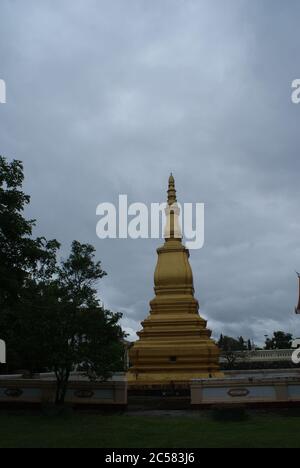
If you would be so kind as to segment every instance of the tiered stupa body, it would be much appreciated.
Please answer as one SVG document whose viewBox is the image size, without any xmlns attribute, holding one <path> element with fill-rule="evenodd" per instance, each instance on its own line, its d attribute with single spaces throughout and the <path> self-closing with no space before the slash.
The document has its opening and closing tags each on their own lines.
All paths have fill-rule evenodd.
<svg viewBox="0 0 300 468">
<path fill-rule="evenodd" d="M 157 250 L 158 260 L 154 278 L 155 284 L 155 297 L 150 304 L 151 308 L 150 314 L 142 324 L 143 330 L 138 332 L 139 340 L 135 342 L 130 351 L 130 357 L 131 367 L 128 373 L 129 384 L 136 385 L 145 385 L 186 383 L 191 379 L 198 378 L 217 377 L 222 375 L 219 370 L 219 349 L 211 338 L 211 331 L 207 329 L 207 322 L 198 315 L 199 304 L 194 295 L 193 275 L 189 261 L 189 252 L 182 243 L 182 237 L 178 219 L 179 215 L 179 209 L 176 198 L 175 182 L 172 174 L 169 179 L 168 202 L 166 213 L 167 217 L 166 238 L 165 244 Z"/>
</svg>

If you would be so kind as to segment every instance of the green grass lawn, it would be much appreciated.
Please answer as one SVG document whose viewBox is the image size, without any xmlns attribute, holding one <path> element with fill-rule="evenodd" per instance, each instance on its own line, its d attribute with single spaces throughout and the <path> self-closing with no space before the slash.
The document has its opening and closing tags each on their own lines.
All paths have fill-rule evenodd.
<svg viewBox="0 0 300 468">
<path fill-rule="evenodd" d="M 116 415 L 103 415 L 84 413 L 73 413 L 63 416 L 47 416 L 39 413 L 19 412 L 0 412 L 0 448 L 61 448 L 91 447 L 118 448 L 177 448 L 250 447 L 300 448 L 300 417 L 296 416 L 265 414 L 253 414 L 246 422 L 216 422 L 207 414 L 192 417 L 184 416 L 175 418 L 166 416 L 161 417 Z"/>
</svg>

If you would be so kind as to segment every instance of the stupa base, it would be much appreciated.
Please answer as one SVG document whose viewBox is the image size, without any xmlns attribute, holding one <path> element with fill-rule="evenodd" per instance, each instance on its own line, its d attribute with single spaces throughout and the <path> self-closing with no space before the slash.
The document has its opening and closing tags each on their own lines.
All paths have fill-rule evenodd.
<svg viewBox="0 0 300 468">
<path fill-rule="evenodd" d="M 224 378 L 224 374 L 220 371 L 208 372 L 207 370 L 202 372 L 190 372 L 172 373 L 170 372 L 162 374 L 163 373 L 140 373 L 128 372 L 126 376 L 129 388 L 152 388 L 173 387 L 188 388 L 192 380 L 197 379 L 215 379 Z"/>
</svg>

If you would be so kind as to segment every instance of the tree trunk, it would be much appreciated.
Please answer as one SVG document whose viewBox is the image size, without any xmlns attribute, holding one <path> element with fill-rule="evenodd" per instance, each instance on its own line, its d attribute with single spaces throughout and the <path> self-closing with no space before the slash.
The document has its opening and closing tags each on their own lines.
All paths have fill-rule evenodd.
<svg viewBox="0 0 300 468">
<path fill-rule="evenodd" d="M 62 369 L 55 371 L 57 381 L 56 390 L 56 397 L 55 404 L 58 406 L 63 406 L 65 402 L 65 398 L 67 390 L 70 375 L 70 371 L 67 369 Z"/>
</svg>

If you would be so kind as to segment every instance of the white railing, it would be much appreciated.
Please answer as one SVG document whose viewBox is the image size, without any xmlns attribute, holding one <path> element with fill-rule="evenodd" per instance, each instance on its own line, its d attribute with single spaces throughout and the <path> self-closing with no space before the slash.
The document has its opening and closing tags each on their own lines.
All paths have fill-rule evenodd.
<svg viewBox="0 0 300 468">
<path fill-rule="evenodd" d="M 286 349 L 284 350 L 260 350 L 252 351 L 238 352 L 232 353 L 237 355 L 237 360 L 247 362 L 262 362 L 291 361 L 294 349 Z M 225 362 L 227 357 L 222 356 L 221 361 Z"/>
</svg>

